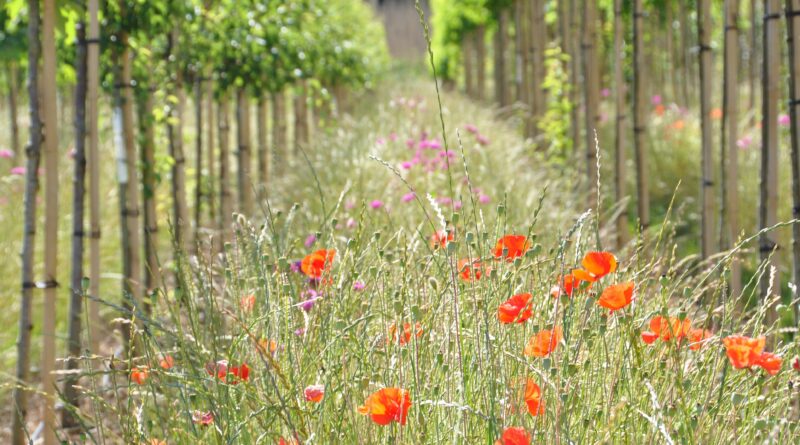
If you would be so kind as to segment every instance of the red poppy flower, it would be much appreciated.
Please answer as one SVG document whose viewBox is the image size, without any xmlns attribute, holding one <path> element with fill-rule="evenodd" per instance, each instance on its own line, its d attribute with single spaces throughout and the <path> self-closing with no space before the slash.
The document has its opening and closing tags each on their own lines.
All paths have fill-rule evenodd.
<svg viewBox="0 0 800 445">
<path fill-rule="evenodd" d="M 250 312 L 255 308 L 256 299 L 254 294 L 250 294 L 242 297 L 240 301 L 240 305 L 241 309 L 245 312 Z"/>
<path fill-rule="evenodd" d="M 766 340 L 763 336 L 755 339 L 739 335 L 734 335 L 723 338 L 723 344 L 726 349 L 726 353 L 733 367 L 739 369 L 749 368 L 755 365 L 764 349 Z"/>
<path fill-rule="evenodd" d="M 336 251 L 334 250 L 327 250 L 323 249 L 314 252 L 306 256 L 301 263 L 301 269 L 303 273 L 312 278 L 320 278 L 325 272 L 329 271 L 335 257 Z"/>
<path fill-rule="evenodd" d="M 541 390 L 538 384 L 537 384 L 531 379 L 527 379 L 524 399 L 530 414 L 535 417 L 544 412 L 544 402 L 541 398 Z"/>
<path fill-rule="evenodd" d="M 531 436 L 523 427 L 508 427 L 503 433 L 500 439 L 495 442 L 495 445 L 531 445 Z"/>
<path fill-rule="evenodd" d="M 506 235 L 498 240 L 493 250 L 494 256 L 498 258 L 503 257 L 510 262 L 519 257 L 525 254 L 530 247 L 531 243 L 524 235 Z"/>
<path fill-rule="evenodd" d="M 760 367 L 764 369 L 769 375 L 775 375 L 779 372 L 782 365 L 782 358 L 774 353 L 768 352 L 762 352 L 756 360 L 755 365 Z"/>
<path fill-rule="evenodd" d="M 321 402 L 324 396 L 325 390 L 324 385 L 310 385 L 304 389 L 304 394 L 305 400 L 310 402 L 317 403 Z"/>
<path fill-rule="evenodd" d="M 532 295 L 529 293 L 525 293 L 512 296 L 498 307 L 498 320 L 502 323 L 506 324 L 515 323 L 523 323 L 531 317 L 532 313 L 531 305 Z"/>
<path fill-rule="evenodd" d="M 583 258 L 582 263 L 583 269 L 577 269 L 573 270 L 574 277 L 580 280 L 590 282 L 594 282 L 600 279 L 607 274 L 615 272 L 617 268 L 617 260 L 615 256 L 608 252 L 589 252 Z"/>
<path fill-rule="evenodd" d="M 792 361 L 792 367 L 795 371 L 800 372 L 800 357 L 795 356 L 793 360 Z"/>
<path fill-rule="evenodd" d="M 396 343 L 403 346 L 410 342 L 415 330 L 416 331 L 415 335 L 417 339 L 423 335 L 424 331 L 419 322 L 414 325 L 413 331 L 410 323 L 404 323 L 402 334 L 398 332 L 397 326 L 394 322 L 389 326 L 387 339 L 387 343 Z"/>
<path fill-rule="evenodd" d="M 560 295 L 566 295 L 571 297 L 576 290 L 579 290 L 579 287 L 582 280 L 578 279 L 574 274 L 570 273 L 562 276 L 559 281 L 559 283 L 551 288 L 551 297 L 556 298 Z M 591 286 L 591 283 L 588 285 Z"/>
<path fill-rule="evenodd" d="M 486 274 L 490 273 L 491 267 L 487 265 L 483 265 L 478 259 L 465 259 L 467 258 L 459 260 L 458 265 L 458 271 L 462 280 L 466 281 L 479 280 Z"/>
<path fill-rule="evenodd" d="M 682 321 L 676 317 L 671 317 L 669 320 L 659 315 L 650 320 L 649 325 L 650 330 L 649 334 L 655 335 L 655 338 L 660 338 L 666 342 L 670 341 L 673 337 L 678 339 L 679 341 L 689 335 L 691 328 L 691 322 L 688 318 Z"/>
<path fill-rule="evenodd" d="M 606 288 L 602 293 L 597 302 L 597 304 L 613 312 L 627 306 L 631 303 L 634 290 L 634 282 L 626 282 L 620 284 L 612 285 Z"/>
<path fill-rule="evenodd" d="M 370 395 L 362 406 L 358 407 L 358 412 L 363 415 L 369 415 L 374 422 L 380 425 L 387 425 L 393 421 L 405 426 L 407 418 L 408 412 L 412 402 L 409 393 L 403 389 L 397 388 L 384 388 Z"/>
<path fill-rule="evenodd" d="M 295 438 L 285 439 L 281 437 L 278 442 L 278 445 L 299 445 L 299 441 Z"/>
<path fill-rule="evenodd" d="M 557 326 L 552 330 L 542 330 L 530 338 L 524 349 L 525 356 L 546 357 L 554 351 L 563 337 L 561 327 Z"/>
<path fill-rule="evenodd" d="M 649 344 L 653 344 L 659 337 L 659 335 L 653 332 L 649 331 L 644 331 L 642 332 L 641 333 L 641 337 L 644 342 L 649 345 Z"/>
<path fill-rule="evenodd" d="M 694 351 L 698 350 L 703 347 L 708 340 L 712 337 L 712 332 L 704 329 L 695 328 L 690 330 L 688 335 L 689 341 L 689 345 L 690 349 Z"/>
<path fill-rule="evenodd" d="M 149 377 L 149 368 L 145 366 L 139 366 L 133 368 L 130 373 L 130 380 L 135 383 L 139 385 L 143 385 Z"/>
<path fill-rule="evenodd" d="M 174 358 L 170 355 L 166 355 L 161 359 L 160 363 L 160 367 L 165 370 L 167 370 L 171 369 L 174 365 Z"/>
<path fill-rule="evenodd" d="M 233 381 L 234 385 L 240 381 L 248 381 L 249 377 L 250 369 L 246 363 L 243 363 L 239 366 L 231 366 L 230 369 L 229 374 L 235 377 Z"/>
<path fill-rule="evenodd" d="M 454 240 L 454 233 L 442 230 L 441 230 L 435 232 L 431 236 L 430 243 L 431 249 L 446 248 L 448 243 Z"/>
</svg>

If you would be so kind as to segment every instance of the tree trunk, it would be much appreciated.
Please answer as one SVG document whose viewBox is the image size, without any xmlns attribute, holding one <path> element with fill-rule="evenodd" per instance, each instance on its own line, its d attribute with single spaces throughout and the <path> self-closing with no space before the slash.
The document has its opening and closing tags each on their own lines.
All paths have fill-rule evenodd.
<svg viewBox="0 0 800 445">
<path fill-rule="evenodd" d="M 758 46 L 758 26 L 759 22 L 757 14 L 757 9 L 758 5 L 757 0 L 750 0 L 750 19 L 751 17 L 749 41 L 750 42 L 749 77 L 749 99 L 748 110 L 753 110 L 756 106 L 756 95 L 757 97 L 756 79 L 759 77 L 760 71 L 758 64 L 757 50 Z"/>
<path fill-rule="evenodd" d="M 265 197 L 269 178 L 269 154 L 268 131 L 267 125 L 268 119 L 268 102 L 264 95 L 260 95 L 258 99 L 256 108 L 257 108 L 256 124 L 257 130 L 258 162 L 259 186 L 259 191 L 261 198 Z"/>
<path fill-rule="evenodd" d="M 37 194 L 39 186 L 38 172 L 42 139 L 42 124 L 40 116 L 39 89 L 39 68 L 40 46 L 39 33 L 40 21 L 38 0 L 28 0 L 28 87 L 30 123 L 28 144 L 26 148 L 27 159 L 24 198 L 24 226 L 21 256 L 21 288 L 19 322 L 17 345 L 16 384 L 13 388 L 13 404 L 12 445 L 24 445 L 27 439 L 25 431 L 28 403 L 27 385 L 30 377 L 30 353 L 31 333 L 33 328 L 32 313 L 32 299 L 35 286 L 33 270 L 37 216 Z"/>
<path fill-rule="evenodd" d="M 18 117 L 17 97 L 18 95 L 18 81 L 17 77 L 18 71 L 17 61 L 11 61 L 8 65 L 9 99 L 10 134 L 11 136 L 11 148 L 16 156 L 20 156 Z"/>
<path fill-rule="evenodd" d="M 679 0 L 679 17 L 681 29 L 681 55 L 683 59 L 683 76 L 682 74 L 683 82 L 682 84 L 684 89 L 683 94 L 684 106 L 689 107 L 692 98 L 690 96 L 690 81 L 693 77 L 690 49 L 691 45 L 690 43 L 691 34 L 690 36 L 689 18 L 686 3 Z"/>
<path fill-rule="evenodd" d="M 305 148 L 308 143 L 308 117 L 307 94 L 307 80 L 301 80 L 295 85 L 294 114 L 294 122 L 295 126 L 294 139 L 294 149 L 295 157 L 299 156 L 300 150 Z"/>
<path fill-rule="evenodd" d="M 711 109 L 712 68 L 711 63 L 711 25 L 710 0 L 699 0 L 697 6 L 697 20 L 699 43 L 699 66 L 700 96 L 701 134 L 701 252 L 703 259 L 707 259 L 716 252 L 714 245 L 714 227 L 715 205 L 714 170 L 712 128 L 710 117 Z"/>
<path fill-rule="evenodd" d="M 739 83 L 738 74 L 740 53 L 738 24 L 739 14 L 739 0 L 725 0 L 724 76 L 722 139 L 721 149 L 722 159 L 722 179 L 721 183 L 723 211 L 720 213 L 722 217 L 720 243 L 721 250 L 725 251 L 734 246 L 737 241 L 739 232 L 738 157 L 738 99 Z M 741 264 L 736 256 L 731 263 L 731 272 L 729 284 L 731 296 L 736 300 L 741 294 Z"/>
<path fill-rule="evenodd" d="M 158 234 L 158 220 L 156 198 L 155 141 L 153 111 L 154 103 L 153 96 L 154 88 L 150 88 L 139 100 L 139 123 L 141 138 L 142 190 L 144 214 L 145 287 L 148 294 L 152 292 L 160 283 L 159 265 L 157 256 Z"/>
<path fill-rule="evenodd" d="M 759 225 L 761 229 L 777 224 L 778 164 L 778 131 L 777 127 L 780 65 L 779 19 L 781 15 L 778 0 L 764 0 L 763 48 L 762 81 L 762 142 Z M 766 278 L 761 280 L 761 295 L 765 301 L 770 298 L 769 287 L 777 296 L 780 292 L 779 256 L 774 252 L 779 248 L 777 233 L 773 231 L 760 236 L 761 261 L 768 264 L 767 278 L 770 274 L 769 269 L 774 267 L 777 271 L 774 282 Z M 767 311 L 767 326 L 776 320 L 775 308 L 771 305 Z"/>
<path fill-rule="evenodd" d="M 272 106 L 273 132 L 272 145 L 273 143 L 273 154 L 272 159 L 273 171 L 276 176 L 285 170 L 287 163 L 286 125 L 285 93 L 282 91 L 272 94 L 271 101 Z"/>
<path fill-rule="evenodd" d="M 176 103 L 172 105 L 170 112 L 170 121 L 168 121 L 168 134 L 170 154 L 174 161 L 172 167 L 173 221 L 174 234 L 177 245 L 188 250 L 189 243 L 188 228 L 188 207 L 186 193 L 185 155 L 183 147 L 183 117 L 185 102 L 185 94 L 183 86 L 183 75 L 181 67 L 175 67 L 175 80 L 173 88 L 176 99 Z M 174 29 L 169 38 L 170 54 L 175 53 L 178 43 L 178 31 Z"/>
<path fill-rule="evenodd" d="M 543 84 L 545 74 L 544 63 L 544 49 L 546 41 L 546 26 L 544 18 L 544 6 L 541 0 L 535 0 L 531 3 L 530 18 L 530 43 L 529 47 L 530 51 L 531 77 L 531 110 L 532 108 L 530 127 L 532 135 L 536 136 L 538 133 L 538 123 L 546 108 L 544 95 Z"/>
<path fill-rule="evenodd" d="M 598 40 L 597 35 L 597 7 L 596 0 L 588 0 L 585 6 L 584 15 L 583 42 L 583 66 L 585 90 L 585 124 L 586 128 L 585 137 L 586 169 L 588 185 L 587 189 L 588 207 L 599 212 L 599 207 L 596 145 L 595 142 L 595 134 L 599 121 L 599 73 L 597 63 L 597 50 L 595 46 Z M 599 214 L 595 216 L 599 221 Z"/>
<path fill-rule="evenodd" d="M 786 0 L 787 37 L 789 49 L 789 92 L 791 140 L 792 186 L 793 208 L 793 219 L 800 219 L 800 109 L 800 82 L 798 78 L 800 71 L 800 0 Z M 795 284 L 800 284 L 800 224 L 792 224 L 792 250 L 793 254 L 792 279 Z M 795 312 L 795 323 L 800 323 L 799 313 Z M 794 305 L 796 312 L 798 305 Z"/>
<path fill-rule="evenodd" d="M 524 77 L 525 57 L 526 59 L 524 44 L 524 26 L 522 18 L 524 9 L 524 4 L 522 0 L 515 0 L 514 5 L 514 22 L 515 44 L 515 66 L 514 81 L 516 88 L 516 94 L 515 101 L 518 103 L 525 103 L 525 81 Z"/>
<path fill-rule="evenodd" d="M 59 184 L 59 163 L 57 115 L 56 74 L 57 69 L 55 32 L 56 28 L 56 7 L 55 0 L 45 0 L 44 5 L 42 25 L 42 99 L 44 119 L 45 210 L 44 259 L 44 279 L 45 285 L 44 294 L 42 336 L 43 340 L 41 372 L 44 399 L 42 416 L 44 424 L 44 445 L 55 445 L 57 441 L 55 433 L 56 424 L 55 413 L 55 400 L 58 396 L 54 372 L 55 368 L 56 313 L 57 287 Z"/>
<path fill-rule="evenodd" d="M 123 272 L 125 278 L 123 282 L 124 306 L 126 310 L 131 310 L 142 301 L 141 283 L 139 209 L 136 161 L 133 131 L 133 100 L 130 52 L 127 33 L 123 31 L 118 35 L 120 47 L 117 54 L 116 67 L 115 105 L 113 120 L 115 140 L 117 152 L 121 230 L 121 247 L 123 258 Z M 133 354 L 133 326 L 121 326 L 126 348 L 129 354 Z M 119 0 L 120 16 L 125 17 L 126 13 L 124 0 Z"/>
<path fill-rule="evenodd" d="M 615 59 L 614 78 L 615 100 L 616 117 L 615 128 L 615 198 L 617 203 L 622 202 L 626 195 L 626 170 L 625 166 L 626 160 L 626 143 L 625 139 L 626 125 L 625 83 L 623 72 L 623 67 L 626 62 L 623 46 L 624 25 L 622 14 L 622 0 L 614 0 L 614 53 Z M 623 210 L 616 219 L 617 246 L 619 251 L 627 242 L 628 237 L 627 222 L 627 212 Z"/>
<path fill-rule="evenodd" d="M 504 7 L 498 14 L 498 27 L 494 36 L 494 73 L 495 101 L 502 107 L 506 107 L 508 103 L 506 73 L 506 53 L 508 32 L 507 28 L 508 16 L 508 10 Z"/>
<path fill-rule="evenodd" d="M 478 26 L 474 35 L 476 52 L 476 90 L 475 98 L 483 101 L 486 89 L 485 82 L 486 60 L 485 29 L 483 25 Z"/>
<path fill-rule="evenodd" d="M 207 162 L 206 191 L 206 202 L 208 210 L 209 221 L 213 222 L 216 221 L 216 204 L 215 200 L 216 180 L 216 166 L 214 130 L 215 126 L 214 113 L 214 99 L 213 82 L 211 78 L 211 71 L 208 70 L 205 77 L 205 94 L 206 98 L 205 102 L 206 110 L 205 126 L 206 132 Z"/>
<path fill-rule="evenodd" d="M 249 217 L 253 215 L 253 189 L 254 185 L 251 174 L 250 104 L 245 91 L 242 87 L 237 93 L 237 133 L 238 149 L 237 153 L 238 163 L 239 210 L 239 212 Z"/>
<path fill-rule="evenodd" d="M 570 90 L 568 94 L 571 107 L 570 111 L 571 121 L 571 138 L 573 146 L 573 152 L 577 153 L 581 133 L 579 112 L 580 98 L 581 98 L 580 89 L 581 84 L 580 79 L 580 52 L 577 47 L 577 43 L 580 39 L 577 35 L 579 29 L 577 8 L 575 0 L 570 0 L 569 15 L 570 19 L 568 33 L 570 37 L 568 46 L 570 58 L 569 62 L 570 80 Z"/>
<path fill-rule="evenodd" d="M 89 16 L 87 62 L 87 98 L 86 119 L 88 142 L 90 213 L 89 223 L 90 229 L 89 238 L 90 268 L 89 275 L 90 281 L 89 296 L 99 297 L 100 253 L 100 188 L 99 183 L 100 171 L 98 122 L 99 56 L 99 0 L 89 0 Z M 98 301 L 93 299 L 88 303 L 89 335 L 89 343 L 90 351 L 94 354 L 99 354 L 100 329 L 102 328 Z"/>
<path fill-rule="evenodd" d="M 195 189 L 194 216 L 194 239 L 197 244 L 200 239 L 199 235 L 200 231 L 203 206 L 203 198 L 205 183 L 205 178 L 209 176 L 203 173 L 203 85 L 202 72 L 197 70 L 194 82 L 195 108 Z"/>
<path fill-rule="evenodd" d="M 84 205 L 86 164 L 85 149 L 85 139 L 86 133 L 85 114 L 87 83 L 87 71 L 85 23 L 79 22 L 76 27 L 77 43 L 76 71 L 77 79 L 75 94 L 75 170 L 73 178 L 73 229 L 70 285 L 71 289 L 69 310 L 66 370 L 73 371 L 79 368 L 78 358 L 81 354 L 81 316 L 84 291 L 82 287 L 84 248 Z M 79 374 L 67 374 L 64 384 L 64 400 L 75 408 L 79 406 L 77 383 Z M 62 414 L 62 425 L 66 428 L 76 426 L 77 422 L 70 409 L 63 409 Z"/>
<path fill-rule="evenodd" d="M 468 96 L 474 97 L 475 93 L 475 89 L 473 73 L 473 55 L 472 53 L 474 42 L 472 34 L 468 32 L 462 36 L 462 51 L 464 75 L 465 91 Z"/>
<path fill-rule="evenodd" d="M 229 239 L 229 235 L 232 224 L 233 202 L 232 202 L 230 186 L 230 148 L 229 97 L 229 93 L 223 92 L 219 101 L 217 117 L 218 121 L 219 151 L 219 186 L 220 190 L 219 195 L 220 200 L 219 225 L 219 230 L 218 241 L 223 242 Z M 219 245 L 217 251 L 221 250 L 222 245 Z"/>
<path fill-rule="evenodd" d="M 637 211 L 640 227 L 645 230 L 650 225 L 649 194 L 647 164 L 647 152 L 645 147 L 646 117 L 646 101 L 644 89 L 644 78 L 643 29 L 643 17 L 642 0 L 634 0 L 633 7 L 634 72 L 633 107 L 634 144 L 637 181 Z"/>
</svg>

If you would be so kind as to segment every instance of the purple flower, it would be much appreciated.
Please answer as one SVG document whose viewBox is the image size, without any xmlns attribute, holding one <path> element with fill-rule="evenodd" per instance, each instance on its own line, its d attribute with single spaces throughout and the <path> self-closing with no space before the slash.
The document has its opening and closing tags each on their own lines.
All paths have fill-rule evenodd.
<svg viewBox="0 0 800 445">
<path fill-rule="evenodd" d="M 345 209 L 349 210 L 354 208 L 356 204 L 355 203 L 353 200 L 348 199 L 345 203 Z"/>
<path fill-rule="evenodd" d="M 414 192 L 409 192 L 405 194 L 401 198 L 403 202 L 409 202 L 415 199 L 416 196 Z"/>
<path fill-rule="evenodd" d="M 791 122 L 790 116 L 787 114 L 780 114 L 778 118 L 778 124 L 781 126 L 789 126 Z"/>
<path fill-rule="evenodd" d="M 442 205 L 448 205 L 452 203 L 452 199 L 448 197 L 439 197 L 438 199 L 437 197 L 437 202 Z"/>
<path fill-rule="evenodd" d="M 292 262 L 290 266 L 290 270 L 297 273 L 301 272 L 302 269 L 301 268 L 302 261 L 294 261 L 296 262 Z"/>
<path fill-rule="evenodd" d="M 383 203 L 381 200 L 376 200 L 378 199 L 371 201 L 370 206 L 371 208 L 376 210 L 382 208 L 384 204 Z"/>
<path fill-rule="evenodd" d="M 361 291 L 365 289 L 365 284 L 361 281 L 355 281 L 353 284 L 353 289 L 356 291 Z"/>
<path fill-rule="evenodd" d="M 736 143 L 737 145 L 740 149 L 745 149 L 749 147 L 751 145 L 752 141 L 752 137 L 748 135 L 741 137 Z"/>
<path fill-rule="evenodd" d="M 651 104 L 654 105 L 658 105 L 662 103 L 662 98 L 660 95 L 656 94 L 651 97 Z"/>
<path fill-rule="evenodd" d="M 610 89 L 608 88 L 603 88 L 601 91 L 601 96 L 605 98 L 610 96 Z"/>
<path fill-rule="evenodd" d="M 459 200 L 454 202 L 453 206 L 456 211 L 460 210 L 463 206 L 462 202 Z"/>
<path fill-rule="evenodd" d="M 307 296 L 307 298 L 299 304 L 299 305 L 303 311 L 308 312 L 314 307 L 316 300 L 317 300 L 323 297 L 313 289 L 309 289 L 301 295 L 301 299 L 302 298 Z"/>
<path fill-rule="evenodd" d="M 487 204 L 491 201 L 489 196 L 482 193 L 480 193 L 478 199 L 479 203 L 483 204 Z"/>
<path fill-rule="evenodd" d="M 410 138 L 406 140 L 406 144 L 408 148 L 413 148 L 416 143 L 416 142 L 414 139 Z"/>
<path fill-rule="evenodd" d="M 403 161 L 401 165 L 402 168 L 407 170 L 412 168 L 413 164 L 411 161 Z"/>
<path fill-rule="evenodd" d="M 294 331 L 294 334 L 301 337 L 305 335 L 305 328 L 299 328 Z"/>
<path fill-rule="evenodd" d="M 377 145 L 385 145 L 386 141 L 386 139 L 381 137 L 377 139 L 376 142 Z"/>
<path fill-rule="evenodd" d="M 356 227 L 356 223 L 355 219 L 351 218 L 349 218 L 346 223 L 346 227 L 348 228 L 352 228 Z"/>
<path fill-rule="evenodd" d="M 481 134 L 478 134 L 476 137 L 477 142 L 481 145 L 483 146 L 488 145 L 490 141 L 489 140 L 487 137 Z"/>
<path fill-rule="evenodd" d="M 442 146 L 441 142 L 435 139 L 424 139 L 419 142 L 419 148 L 424 149 L 428 149 L 437 150 L 441 148 Z"/>
<path fill-rule="evenodd" d="M 394 142 L 398 139 L 398 135 L 394 132 L 391 132 L 389 136 L 389 141 L 390 139 L 393 143 Z"/>
<path fill-rule="evenodd" d="M 12 167 L 10 171 L 11 175 L 17 175 L 21 176 L 26 174 L 26 168 L 23 166 L 18 166 L 16 167 Z"/>
<path fill-rule="evenodd" d="M 465 126 L 464 124 L 464 129 L 468 132 L 472 134 L 476 134 L 478 130 L 476 126 L 472 124 L 466 124 Z"/>
<path fill-rule="evenodd" d="M 306 239 L 304 243 L 304 244 L 306 248 L 310 248 L 316 241 L 317 239 L 315 234 L 310 234 Z"/>
<path fill-rule="evenodd" d="M 6 149 L 0 149 L 0 158 L 9 159 L 13 158 L 14 157 L 14 153 L 10 150 Z"/>
</svg>

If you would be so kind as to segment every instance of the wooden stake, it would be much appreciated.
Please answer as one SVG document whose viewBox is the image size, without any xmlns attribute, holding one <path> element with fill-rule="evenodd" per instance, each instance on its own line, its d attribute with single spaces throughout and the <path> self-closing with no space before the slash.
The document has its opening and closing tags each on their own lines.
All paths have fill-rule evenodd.
<svg viewBox="0 0 800 445">
<path fill-rule="evenodd" d="M 617 204 L 626 198 L 626 142 L 625 138 L 626 126 L 626 107 L 625 94 L 626 86 L 623 73 L 623 67 L 626 61 L 623 45 L 624 25 L 622 14 L 622 0 L 614 0 L 614 54 L 615 58 L 614 79 L 616 117 L 615 130 L 615 197 Z M 627 218 L 627 212 L 622 211 L 616 219 L 617 248 L 621 249 L 627 242 L 628 237 Z"/>
<path fill-rule="evenodd" d="M 711 90 L 712 86 L 711 45 L 711 25 L 710 0 L 699 0 L 697 4 L 697 20 L 699 43 L 700 108 L 701 120 L 701 215 L 701 253 L 703 259 L 707 259 L 716 252 L 714 245 L 714 231 L 715 201 L 713 146 L 711 119 Z"/>
<path fill-rule="evenodd" d="M 237 93 L 237 133 L 238 149 L 237 153 L 238 163 L 239 212 L 252 217 L 254 204 L 253 193 L 254 184 L 251 174 L 250 106 L 249 100 L 244 89 L 240 88 Z"/>
<path fill-rule="evenodd" d="M 634 73 L 633 92 L 633 118 L 634 144 L 637 180 L 637 211 L 640 227 L 645 230 L 650 225 L 650 214 L 647 157 L 647 151 L 645 146 L 646 126 L 646 102 L 644 85 L 645 73 L 645 67 L 643 47 L 643 15 L 642 0 L 634 0 L 633 6 Z"/>
</svg>

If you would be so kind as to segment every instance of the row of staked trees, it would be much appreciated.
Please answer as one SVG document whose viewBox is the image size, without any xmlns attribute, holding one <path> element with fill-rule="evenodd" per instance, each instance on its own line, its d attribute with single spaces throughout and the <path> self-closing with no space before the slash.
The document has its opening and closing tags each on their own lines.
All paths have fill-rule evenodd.
<svg viewBox="0 0 800 445">
<path fill-rule="evenodd" d="M 132 314 L 148 314 L 151 298 L 168 279 L 158 256 L 169 243 L 162 234 L 168 219 L 177 263 L 183 251 L 217 253 L 230 235 L 234 212 L 253 216 L 257 199 L 266 198 L 273 178 L 286 171 L 287 162 L 311 148 L 312 131 L 336 113 L 350 89 L 370 87 L 388 60 L 382 32 L 366 3 L 347 0 L 287 0 L 276 2 L 229 0 L 87 0 L 63 2 L 52 0 L 8 0 L 0 8 L 0 53 L 10 105 L 13 151 L 23 152 L 17 124 L 22 103 L 27 103 L 30 123 L 27 145 L 20 313 L 12 443 L 22 445 L 30 436 L 25 426 L 31 390 L 32 301 L 38 288 L 44 291 L 40 372 L 43 398 L 44 444 L 57 444 L 56 400 L 61 394 L 69 404 L 79 404 L 78 373 L 67 373 L 63 382 L 56 381 L 56 337 L 67 337 L 66 371 L 86 366 L 77 357 L 100 353 L 100 297 L 112 292 L 99 290 L 101 215 L 100 177 L 103 166 L 116 166 L 120 231 L 102 236 L 119 237 L 123 274 L 122 305 Z M 71 264 L 58 265 L 59 176 L 59 144 L 58 97 L 72 98 L 74 147 Z M 56 278 L 59 267 L 71 267 L 67 334 L 55 332 L 57 307 Z M 34 277 L 34 248 L 38 233 L 37 204 L 42 180 L 44 184 L 44 276 Z M 170 215 L 158 214 L 157 188 L 163 177 L 170 180 Z M 77 425 L 71 409 L 64 408 L 61 423 L 66 429 Z M 132 327 L 121 329 L 127 345 L 135 350 Z M 99 128 L 110 119 L 112 130 L 108 144 Z M 26 78 L 27 100 L 21 98 L 22 78 Z M 194 130 L 193 147 L 186 144 L 186 133 Z M 166 148 L 157 139 L 160 130 L 166 135 Z M 88 243 L 88 273 L 83 267 Z M 114 155 L 100 149 L 113 144 Z M 111 104 L 110 113 L 102 112 L 106 102 Z M 189 170 L 198 176 L 187 182 Z M 93 325 L 82 327 L 82 318 Z M 185 162 L 194 160 L 193 171 Z M 197 128 L 185 128 L 190 120 Z"/>
<path fill-rule="evenodd" d="M 800 218 L 800 116 L 798 112 L 800 89 L 800 3 L 796 0 L 728 0 L 716 2 L 709 0 L 433 0 L 433 14 L 435 67 L 443 81 L 452 85 L 460 82 L 468 95 L 492 102 L 519 118 L 522 133 L 531 139 L 534 146 L 551 156 L 578 159 L 588 208 L 598 209 L 599 195 L 596 133 L 600 118 L 601 84 L 610 85 L 614 124 L 614 150 L 602 156 L 614 163 L 614 197 L 617 204 L 626 200 L 626 155 L 630 146 L 634 154 L 636 229 L 646 229 L 651 223 L 648 160 L 652 140 L 648 128 L 649 90 L 669 92 L 676 102 L 697 111 L 701 121 L 701 140 L 696 148 L 701 154 L 699 202 L 701 253 L 704 260 L 735 247 L 741 236 L 739 194 L 738 144 L 743 115 L 753 114 L 760 129 L 759 253 L 761 262 L 779 271 L 774 280 L 761 279 L 761 296 L 766 299 L 770 284 L 779 294 L 781 270 L 778 238 L 771 228 L 778 224 L 778 206 L 791 206 L 794 220 Z M 790 151 L 793 201 L 777 202 L 780 150 Z M 800 284 L 800 224 L 793 224 L 791 280 Z M 625 210 L 612 220 L 620 248 L 630 240 L 632 226 Z M 778 125 L 779 110 L 786 110 L 790 118 L 791 144 L 779 148 Z M 741 262 L 735 254 L 730 264 L 730 295 L 742 293 Z M 715 137 L 712 102 L 721 97 L 721 136 Z M 722 42 L 712 46 L 712 39 Z"/>
</svg>

